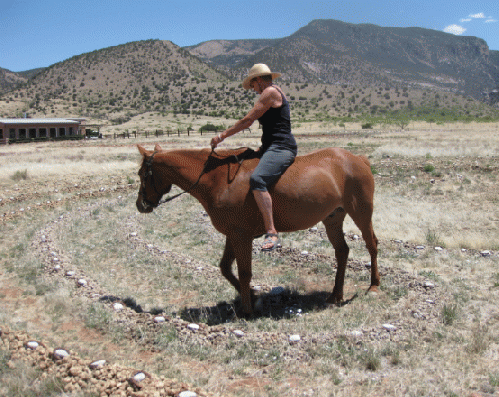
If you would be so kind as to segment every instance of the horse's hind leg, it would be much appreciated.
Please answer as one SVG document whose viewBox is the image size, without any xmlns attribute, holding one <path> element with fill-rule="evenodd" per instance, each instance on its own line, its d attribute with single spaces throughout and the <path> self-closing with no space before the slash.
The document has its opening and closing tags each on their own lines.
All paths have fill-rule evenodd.
<svg viewBox="0 0 499 397">
<path fill-rule="evenodd" d="M 364 203 L 364 205 L 359 205 L 358 208 L 349 213 L 355 223 L 360 230 L 371 258 L 371 285 L 368 291 L 377 292 L 380 285 L 380 278 L 378 270 L 377 262 L 378 248 L 377 250 L 378 240 L 374 232 L 372 224 L 372 216 L 373 208 L 372 204 Z"/>
<path fill-rule="evenodd" d="M 338 208 L 323 221 L 328 238 L 335 250 L 335 254 L 337 262 L 337 269 L 334 288 L 332 294 L 327 300 L 328 303 L 340 303 L 343 299 L 343 292 L 345 273 L 349 252 L 349 248 L 345 241 L 343 229 L 343 222 L 346 214 L 343 208 Z"/>
</svg>

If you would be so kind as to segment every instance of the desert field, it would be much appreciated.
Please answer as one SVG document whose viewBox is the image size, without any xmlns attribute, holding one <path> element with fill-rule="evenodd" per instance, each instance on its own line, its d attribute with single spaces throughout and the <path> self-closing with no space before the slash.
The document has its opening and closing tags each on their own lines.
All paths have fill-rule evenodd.
<svg viewBox="0 0 499 397">
<path fill-rule="evenodd" d="M 156 138 L 112 139 L 113 134 L 129 130 L 192 126 L 196 130 L 206 122 L 229 125 L 231 121 L 198 119 L 157 120 L 152 117 L 136 118 L 125 125 L 102 127 L 106 139 L 0 146 L 0 379 L 0 396 L 482 396 L 499 395 L 499 123 L 410 124 L 405 130 L 361 130 L 360 125 L 338 126 L 326 123 L 301 123 L 294 128 L 301 155 L 322 147 L 337 146 L 369 157 L 376 185 L 373 225 L 379 241 L 380 293 L 365 294 L 370 282 L 370 258 L 357 228 L 347 216 L 345 231 L 350 253 L 345 282 L 345 302 L 339 306 L 324 303 L 334 284 L 336 261 L 322 224 L 308 230 L 281 235 L 282 247 L 271 254 L 258 251 L 261 240 L 254 240 L 252 283 L 263 303 L 253 319 L 243 319 L 234 314 L 239 302 L 232 286 L 221 275 L 218 266 L 226 239 L 214 230 L 203 207 L 188 194 L 159 207 L 151 214 L 139 214 L 135 206 L 139 185 L 140 158 L 136 144 L 152 149 L 157 142 L 164 148 L 209 147 L 210 134 Z M 259 135 L 257 130 L 224 140 L 222 147 L 258 147 Z"/>
</svg>

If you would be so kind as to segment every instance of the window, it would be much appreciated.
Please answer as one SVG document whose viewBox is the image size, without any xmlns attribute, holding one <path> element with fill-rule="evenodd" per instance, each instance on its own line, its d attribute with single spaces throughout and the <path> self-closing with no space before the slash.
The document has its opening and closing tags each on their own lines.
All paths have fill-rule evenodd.
<svg viewBox="0 0 499 397">
<path fill-rule="evenodd" d="M 66 128 L 63 127 L 59 128 L 59 136 L 65 136 L 65 129 Z"/>
<path fill-rule="evenodd" d="M 16 130 L 14 128 L 10 128 L 9 131 L 9 139 L 13 139 L 12 140 L 16 139 Z"/>
</svg>

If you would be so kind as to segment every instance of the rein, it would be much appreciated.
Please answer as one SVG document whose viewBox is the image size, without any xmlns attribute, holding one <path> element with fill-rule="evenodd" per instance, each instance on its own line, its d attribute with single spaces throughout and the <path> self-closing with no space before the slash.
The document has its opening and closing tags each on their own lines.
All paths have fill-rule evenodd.
<svg viewBox="0 0 499 397">
<path fill-rule="evenodd" d="M 143 206 L 146 208 L 150 207 L 155 208 L 162 204 L 169 202 L 179 197 L 184 194 L 189 192 L 199 184 L 201 178 L 206 172 L 210 156 L 214 154 L 218 157 L 221 157 L 215 152 L 215 148 L 212 148 L 212 150 L 208 157 L 198 178 L 188 189 L 170 197 L 162 199 L 155 204 L 146 199 L 144 192 L 141 192 Z M 154 180 L 152 169 L 152 165 L 154 157 L 154 155 L 158 152 L 154 151 L 150 158 L 145 160 L 146 170 L 146 177 L 151 177 L 153 188 L 157 194 L 161 196 L 163 195 L 157 189 Z M 244 158 L 239 159 L 237 155 L 233 155 L 236 159 L 236 160 L 240 165 L 244 160 Z"/>
</svg>

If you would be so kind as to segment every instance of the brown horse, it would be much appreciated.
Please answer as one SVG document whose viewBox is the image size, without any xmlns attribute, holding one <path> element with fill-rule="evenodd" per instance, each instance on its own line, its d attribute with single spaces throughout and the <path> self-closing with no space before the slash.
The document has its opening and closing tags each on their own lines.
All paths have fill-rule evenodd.
<svg viewBox="0 0 499 397">
<path fill-rule="evenodd" d="M 160 203 L 162 196 L 170 191 L 173 183 L 196 198 L 202 205 L 210 217 L 213 225 L 218 231 L 226 236 L 226 245 L 220 264 L 222 274 L 236 289 L 241 295 L 243 311 L 247 314 L 253 313 L 253 292 L 250 286 L 252 274 L 252 240 L 265 233 L 263 220 L 249 187 L 249 178 L 258 162 L 255 152 L 249 149 L 226 150 L 192 149 L 162 150 L 157 144 L 153 153 L 139 145 L 138 149 L 143 157 L 143 162 L 138 174 L 142 180 L 136 205 L 140 213 L 149 213 Z M 272 195 L 275 226 L 279 232 L 289 232 L 310 228 L 322 220 L 328 237 L 334 248 L 337 261 L 337 270 L 333 292 L 327 300 L 328 303 L 340 303 L 343 299 L 343 286 L 349 250 L 344 238 L 343 225 L 344 217 L 348 214 L 359 228 L 371 257 L 371 280 L 370 291 L 377 291 L 380 281 L 377 265 L 377 240 L 372 225 L 374 182 L 368 159 L 338 148 L 326 148 L 298 157 L 269 191 Z M 238 278 L 231 272 L 234 258 L 237 264 Z"/>
</svg>

